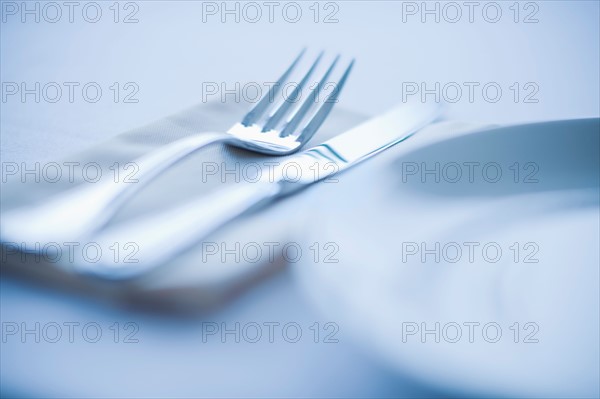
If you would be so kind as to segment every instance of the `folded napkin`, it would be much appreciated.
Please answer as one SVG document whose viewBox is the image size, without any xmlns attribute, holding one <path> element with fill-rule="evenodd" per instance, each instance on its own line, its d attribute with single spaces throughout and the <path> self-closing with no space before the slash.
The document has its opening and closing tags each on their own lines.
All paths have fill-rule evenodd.
<svg viewBox="0 0 600 399">
<path fill-rule="evenodd" d="M 73 271 L 75 265 L 64 253 L 58 261 L 49 261 L 29 254 L 15 253 L 14 245 L 3 247 L 3 272 L 23 274 L 40 279 L 45 283 L 53 282 L 77 291 L 120 302 L 140 302 L 158 306 L 191 308 L 204 307 L 220 302 L 246 285 L 281 268 L 288 262 L 316 256 L 316 248 L 310 248 L 313 243 L 303 241 L 303 230 L 319 226 L 306 226 L 319 204 L 305 202 L 305 193 L 300 193 L 257 212 L 241 217 L 220 229 L 204 240 L 154 271 L 128 282 L 112 282 L 80 276 Z M 211 131 L 225 131 L 248 111 L 249 103 L 209 103 L 196 106 L 177 114 L 112 138 L 83 152 L 56 162 L 62 165 L 66 162 L 75 162 L 73 183 L 64 178 L 54 183 L 42 178 L 39 183 L 28 179 L 24 183 L 21 175 L 8 176 L 9 181 L 3 185 L 1 196 L 1 212 L 35 203 L 80 184 L 94 184 L 82 179 L 81 166 L 93 163 L 98 164 L 105 178 L 112 178 L 110 167 L 117 162 L 123 165 L 152 150 L 185 136 Z M 270 157 L 218 144 L 214 144 L 200 150 L 173 166 L 140 191 L 115 216 L 108 226 L 167 210 L 230 185 L 254 179 L 257 170 L 267 174 L 273 162 L 284 162 L 286 157 Z M 356 125 L 367 118 L 362 115 L 335 107 L 330 116 L 306 148 L 313 146 Z M 417 145 L 423 145 L 437 137 L 469 130 L 475 127 L 446 122 L 425 129 L 422 140 L 411 139 L 397 146 L 411 148 L 411 140 Z M 335 197 L 336 187 L 344 184 L 346 174 L 353 173 L 352 169 L 336 178 L 335 184 L 319 183 L 308 189 Z M 368 162 L 381 162 L 375 159 Z"/>
</svg>

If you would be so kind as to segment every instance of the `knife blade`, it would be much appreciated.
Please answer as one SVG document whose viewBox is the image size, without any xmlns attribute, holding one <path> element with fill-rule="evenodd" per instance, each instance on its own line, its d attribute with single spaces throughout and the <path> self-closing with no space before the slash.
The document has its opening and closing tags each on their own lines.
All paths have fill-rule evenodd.
<svg viewBox="0 0 600 399">
<path fill-rule="evenodd" d="M 77 271 L 112 279 L 121 279 L 135 277 L 162 264 L 199 241 L 219 227 L 244 213 L 262 206 L 281 196 L 289 195 L 301 189 L 349 168 L 406 139 L 439 116 L 442 108 L 439 103 L 422 103 L 414 102 L 399 105 L 382 115 L 369 120 L 312 148 L 291 156 L 279 165 L 275 179 L 267 180 L 263 179 L 256 183 L 235 184 L 208 196 L 195 200 L 171 210 L 107 228 L 89 239 L 107 251 L 116 243 L 129 244 L 134 250 L 134 255 L 128 259 L 119 259 L 107 257 L 91 262 L 79 258 L 75 264 Z M 291 165 L 300 169 L 293 178 L 283 172 Z"/>
</svg>

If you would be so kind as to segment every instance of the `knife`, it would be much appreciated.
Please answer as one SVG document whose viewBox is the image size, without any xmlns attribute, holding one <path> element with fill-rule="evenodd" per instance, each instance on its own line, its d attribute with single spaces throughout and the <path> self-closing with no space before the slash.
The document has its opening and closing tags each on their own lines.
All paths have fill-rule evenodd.
<svg viewBox="0 0 600 399">
<path fill-rule="evenodd" d="M 414 102 L 399 105 L 382 115 L 371 119 L 314 147 L 287 158 L 270 177 L 251 183 L 236 184 L 168 211 L 120 224 L 95 234 L 89 240 L 107 251 L 116 243 L 129 243 L 135 255 L 121 259 L 106 257 L 94 262 L 84 259 L 75 262 L 78 271 L 110 279 L 125 279 L 134 277 L 153 269 L 177 255 L 202 239 L 222 225 L 249 211 L 261 207 L 278 198 L 292 194 L 316 182 L 323 180 L 343 171 L 406 139 L 439 116 L 442 108 L 439 103 L 424 103 Z M 295 173 L 287 173 L 292 164 Z"/>
</svg>

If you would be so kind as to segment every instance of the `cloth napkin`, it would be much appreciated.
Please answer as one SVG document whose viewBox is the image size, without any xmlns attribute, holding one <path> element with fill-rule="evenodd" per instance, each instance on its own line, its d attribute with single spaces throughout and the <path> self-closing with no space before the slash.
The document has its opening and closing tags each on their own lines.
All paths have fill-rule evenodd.
<svg viewBox="0 0 600 399">
<path fill-rule="evenodd" d="M 14 248 L 3 247 L 3 271 L 40 279 L 46 284 L 52 283 L 71 290 L 121 303 L 140 303 L 158 307 L 190 309 L 202 308 L 219 303 L 250 284 L 280 269 L 290 262 L 316 256 L 316 249 L 303 240 L 305 229 L 318 228 L 318 221 L 309 222 L 319 205 L 305 200 L 305 192 L 277 202 L 262 210 L 235 220 L 156 270 L 130 281 L 114 282 L 81 276 L 74 271 L 74 264 L 64 253 L 58 261 L 49 261 L 30 254 L 15 253 Z M 156 148 L 183 137 L 210 131 L 225 131 L 246 113 L 250 104 L 216 102 L 198 105 L 177 114 L 111 138 L 85 151 L 56 163 L 75 162 L 73 183 L 61 178 L 58 182 L 22 180 L 20 175 L 10 176 L 1 193 L 1 212 L 37 203 L 79 184 L 93 184 L 83 179 L 81 171 L 83 165 L 98 163 L 104 174 L 103 178 L 112 178 L 110 166 L 117 162 L 123 165 Z M 284 162 L 286 157 L 271 157 L 219 144 L 214 144 L 196 152 L 170 168 L 132 198 L 114 217 L 108 226 L 164 211 L 246 179 L 253 179 L 258 164 L 262 173 L 267 173 L 272 162 Z M 305 147 L 311 147 L 364 121 L 366 116 L 336 106 L 319 131 Z M 458 123 L 445 122 L 430 126 L 413 138 L 389 150 L 386 159 L 393 158 L 395 153 L 424 145 L 433 140 L 471 130 L 476 127 Z M 336 178 L 334 184 L 318 183 L 307 190 L 335 197 L 336 187 L 343 185 L 349 170 Z M 258 243 L 262 255 L 256 261 L 256 254 L 242 251 L 256 249 Z M 293 251 L 299 248 L 302 253 L 285 256 L 284 248 Z M 387 163 L 379 156 L 371 161 L 386 167 Z M 211 255 L 207 254 L 207 245 L 211 245 Z M 237 253 L 226 255 L 228 249 Z"/>
</svg>

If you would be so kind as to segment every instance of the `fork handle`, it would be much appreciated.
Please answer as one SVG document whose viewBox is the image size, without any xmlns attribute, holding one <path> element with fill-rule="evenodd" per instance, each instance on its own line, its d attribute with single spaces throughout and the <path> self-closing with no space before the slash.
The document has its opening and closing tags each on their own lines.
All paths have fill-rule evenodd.
<svg viewBox="0 0 600 399">
<path fill-rule="evenodd" d="M 50 241 L 60 243 L 76 240 L 102 227 L 127 200 L 154 178 L 170 166 L 193 152 L 210 144 L 231 141 L 231 136 L 224 133 L 209 132 L 182 138 L 150 152 L 132 161 L 137 165 L 136 182 L 116 181 L 105 179 L 93 184 L 86 183 L 55 196 L 38 206 L 19 208 L 9 212 L 2 217 L 2 242 L 14 240 L 20 243 L 25 243 L 25 250 L 36 251 Z M 126 172 L 122 167 L 118 176 L 124 176 Z"/>
<path fill-rule="evenodd" d="M 130 251 L 131 258 L 115 258 L 110 256 L 102 257 L 99 261 L 91 262 L 80 259 L 76 263 L 78 271 L 110 279 L 118 279 L 135 277 L 164 263 L 228 222 L 250 210 L 265 204 L 274 198 L 285 192 L 284 188 L 285 182 L 258 182 L 250 183 L 236 184 L 167 211 L 154 215 L 144 217 L 106 229 L 93 237 L 94 242 L 98 244 L 103 252 L 110 253 L 109 249 L 116 243 L 123 247 L 127 246 L 136 252 Z"/>
</svg>

